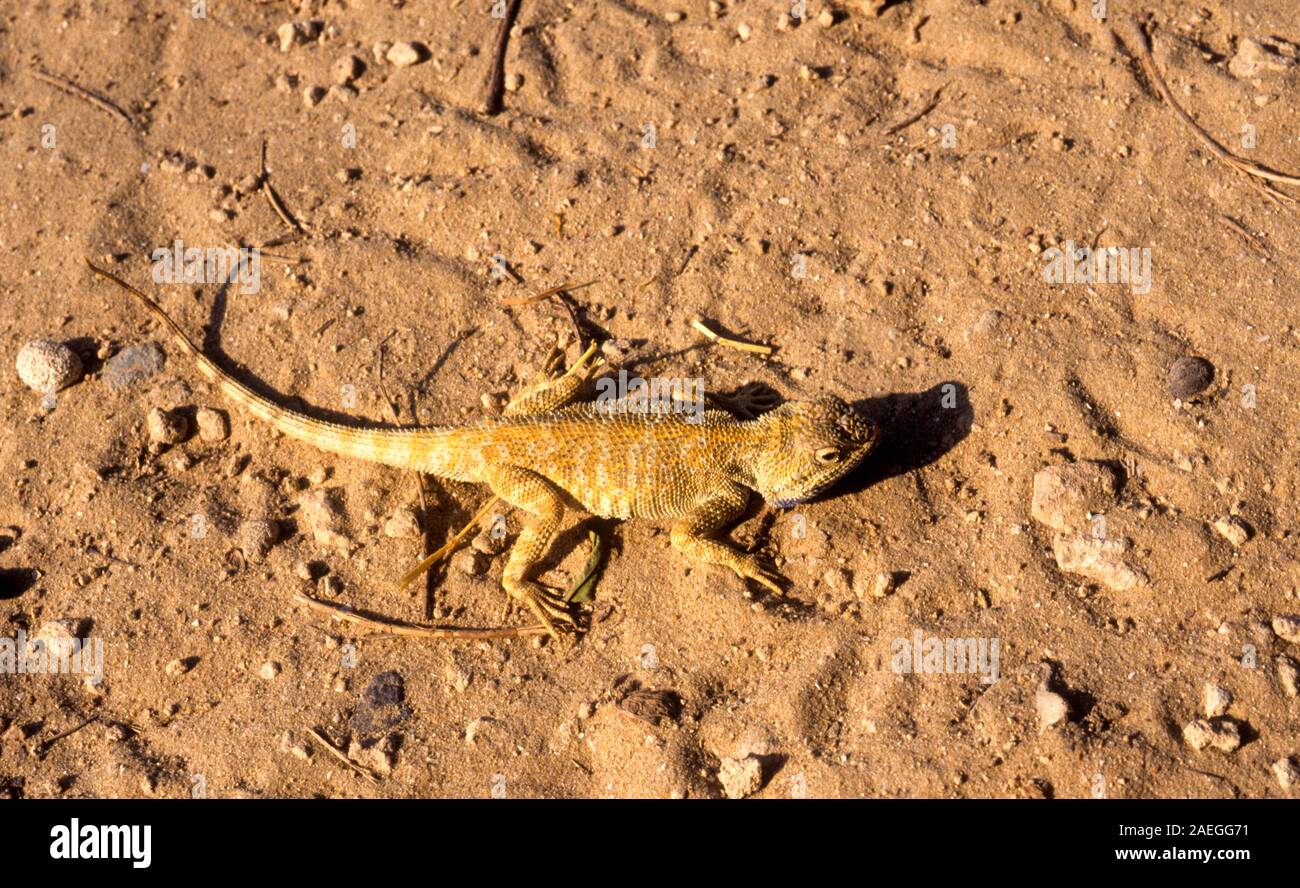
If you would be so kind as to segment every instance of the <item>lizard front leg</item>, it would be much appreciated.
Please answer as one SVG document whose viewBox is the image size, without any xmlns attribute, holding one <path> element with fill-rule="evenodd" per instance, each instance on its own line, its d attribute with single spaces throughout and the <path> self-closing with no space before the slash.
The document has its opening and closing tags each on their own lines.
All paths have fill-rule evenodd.
<svg viewBox="0 0 1300 888">
<path fill-rule="evenodd" d="M 728 567 L 743 579 L 752 579 L 778 595 L 784 594 L 777 582 L 778 578 L 763 569 L 758 559 L 708 536 L 733 523 L 743 515 L 750 492 L 738 485 L 731 485 L 726 489 L 718 492 L 699 503 L 689 514 L 675 522 L 671 529 L 671 542 L 674 548 L 691 560 Z"/>
<path fill-rule="evenodd" d="M 586 382 L 604 363 L 603 358 L 595 357 L 596 347 L 594 342 L 575 363 L 565 371 L 560 371 L 563 361 L 563 354 L 556 349 L 549 355 L 536 379 L 513 397 L 503 411 L 504 416 L 540 415 L 558 410 L 572 401 Z"/>
<path fill-rule="evenodd" d="M 576 622 L 565 601 L 555 592 L 528 578 L 529 574 L 544 555 L 564 513 L 565 505 L 559 490 L 539 473 L 511 465 L 488 468 L 483 479 L 502 500 L 524 511 L 529 517 L 510 552 L 502 577 L 502 585 L 508 594 L 528 607 L 552 636 L 558 641 L 557 621 L 576 628 Z"/>
</svg>

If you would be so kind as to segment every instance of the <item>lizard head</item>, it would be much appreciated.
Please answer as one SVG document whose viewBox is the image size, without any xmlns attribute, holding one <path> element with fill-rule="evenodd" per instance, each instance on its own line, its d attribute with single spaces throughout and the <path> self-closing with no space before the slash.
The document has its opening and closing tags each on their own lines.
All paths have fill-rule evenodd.
<svg viewBox="0 0 1300 888">
<path fill-rule="evenodd" d="M 876 426 L 839 398 L 824 397 L 811 401 L 789 401 L 764 415 L 756 422 L 762 429 L 764 440 L 754 471 L 755 487 L 768 503 L 779 507 L 788 507 L 812 499 L 854 469 L 877 443 L 880 436 Z"/>
</svg>

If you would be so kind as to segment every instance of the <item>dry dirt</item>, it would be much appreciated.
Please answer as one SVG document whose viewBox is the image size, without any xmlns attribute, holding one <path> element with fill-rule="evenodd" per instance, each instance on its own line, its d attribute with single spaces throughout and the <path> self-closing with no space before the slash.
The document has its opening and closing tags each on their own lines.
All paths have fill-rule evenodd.
<svg viewBox="0 0 1300 888">
<path fill-rule="evenodd" d="M 721 796 L 720 769 L 743 785 L 753 755 L 763 796 L 1286 796 L 1272 764 L 1300 752 L 1296 713 L 1276 660 L 1300 650 L 1273 632 L 1274 617 L 1296 613 L 1300 332 L 1295 299 L 1296 207 L 1225 163 L 1178 118 L 1140 67 L 1135 13 L 1151 15 L 1156 61 L 1180 105 L 1231 151 L 1277 170 L 1300 170 L 1295 66 L 1285 51 L 1228 68 L 1248 38 L 1300 38 L 1292 4 L 1283 1 L 1110 3 L 1102 20 L 1085 0 L 918 0 L 887 5 L 808 1 L 808 19 L 779 28 L 783 2 L 524 2 L 507 54 L 504 113 L 480 113 L 497 24 L 490 2 L 209 2 L 197 18 L 182 2 L 2 2 L 0 14 L 0 637 L 74 620 L 104 644 L 104 678 L 0 674 L 0 793 L 12 796 Z M 572 360 L 581 349 L 563 304 L 502 305 L 569 280 L 580 323 L 635 375 L 702 378 L 712 392 L 758 381 L 790 398 L 835 392 L 882 422 L 887 438 L 861 470 L 819 502 L 784 511 L 756 506 L 732 538 L 771 557 L 792 586 L 784 602 L 681 560 L 655 522 L 598 525 L 613 549 L 596 591 L 593 627 L 576 645 L 367 637 L 293 602 L 300 590 L 393 619 L 424 622 L 426 589 L 398 593 L 394 580 L 422 556 L 422 540 L 382 532 L 399 507 L 420 507 L 416 477 L 322 455 L 231 409 L 231 436 L 150 450 L 145 416 L 154 408 L 227 407 L 138 306 L 84 269 L 85 256 L 145 289 L 243 380 L 321 416 L 389 422 L 462 423 L 482 416 L 481 395 L 516 388 L 558 338 Z M 1126 589 L 1057 567 L 1051 529 L 1030 515 L 1033 478 L 1044 466 L 1099 460 L 1121 475 L 1122 488 L 1082 538 L 1115 543 L 1146 580 Z M 273 244 L 290 230 L 252 183 L 264 138 L 271 183 L 308 234 L 265 250 L 259 287 L 153 283 L 151 255 L 160 247 Z M 475 578 L 454 565 L 434 577 L 434 623 L 467 626 L 526 625 L 523 614 L 504 617 L 498 556 Z M 1047 255 L 1064 242 L 1150 251 L 1150 282 L 1047 282 Z M 894 653 L 916 636 L 998 643 L 998 681 L 967 673 L 897 673 Z M 48 403 L 16 375 L 18 349 L 41 337 L 65 341 L 84 358 L 87 374 Z M 1207 681 L 1228 688 L 1240 748 L 1192 750 L 1182 727 L 1202 715 Z M 486 499 L 483 488 L 432 482 L 424 518 L 439 543 Z M 320 545 L 304 524 L 297 500 L 316 486 L 334 490 L 353 551 Z M 161 341 L 165 367 L 120 389 L 107 385 L 108 362 L 125 347 Z M 617 704 L 630 682 L 679 695 L 681 715 L 651 725 Z M 1167 373 L 1184 355 L 1204 355 L 1217 370 L 1208 390 L 1176 403 Z M 581 516 L 570 516 L 548 583 L 565 587 L 587 559 Z M 282 535 L 263 560 L 241 556 L 241 522 L 275 520 Z M 775 347 L 770 358 L 710 344 L 687 324 L 698 313 L 724 333 Z M 350 53 L 365 63 L 352 88 L 304 103 Z M 428 56 L 408 68 L 374 60 L 376 42 L 420 42 Z M 293 19 L 323 22 L 322 35 L 281 52 L 276 29 Z M 312 729 L 382 775 L 373 783 L 332 757 Z M 127 119 L 40 78 L 44 70 L 120 107 Z M 1232 515 L 1249 531 L 1235 546 L 1213 524 Z"/>
</svg>

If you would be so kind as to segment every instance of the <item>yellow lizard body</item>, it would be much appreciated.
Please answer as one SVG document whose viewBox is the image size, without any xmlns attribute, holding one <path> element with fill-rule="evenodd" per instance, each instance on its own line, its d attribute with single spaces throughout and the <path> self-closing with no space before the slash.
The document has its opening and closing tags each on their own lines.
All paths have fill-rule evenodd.
<svg viewBox="0 0 1300 888">
<path fill-rule="evenodd" d="M 775 505 L 788 506 L 810 499 L 844 476 L 870 452 L 880 436 L 876 427 L 838 398 L 788 402 L 749 422 L 715 409 L 694 418 L 683 412 L 620 412 L 617 404 L 570 403 L 601 364 L 591 347 L 567 372 L 546 373 L 512 400 L 502 416 L 465 427 L 356 428 L 321 421 L 278 405 L 239 382 L 209 359 L 152 299 L 110 273 L 87 262 L 93 271 L 134 294 L 170 331 L 177 345 L 196 361 L 201 372 L 239 406 L 286 435 L 332 453 L 458 480 L 487 484 L 498 497 L 529 515 L 509 557 L 501 582 L 507 592 L 529 606 L 554 635 L 556 621 L 572 625 L 574 619 L 562 599 L 528 577 L 546 551 L 567 507 L 609 518 L 672 518 L 671 544 L 692 560 L 722 565 L 779 593 L 781 589 L 754 557 L 709 537 L 741 517 L 753 490 Z"/>
</svg>

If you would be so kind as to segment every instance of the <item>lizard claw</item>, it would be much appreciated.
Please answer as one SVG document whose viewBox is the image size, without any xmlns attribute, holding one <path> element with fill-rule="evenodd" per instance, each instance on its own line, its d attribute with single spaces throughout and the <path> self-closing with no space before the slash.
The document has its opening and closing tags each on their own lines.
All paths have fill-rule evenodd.
<svg viewBox="0 0 1300 888">
<path fill-rule="evenodd" d="M 752 556 L 744 556 L 733 568 L 742 579 L 753 580 L 766 588 L 777 596 L 784 596 L 785 592 L 777 582 L 782 579 L 779 575 L 765 569 L 759 561 Z"/>
<path fill-rule="evenodd" d="M 537 583 L 529 581 L 517 581 L 507 586 L 507 591 L 512 597 L 528 607 L 533 614 L 557 643 L 561 641 L 561 632 L 576 632 L 578 628 L 577 620 L 567 602 L 557 593 Z"/>
</svg>

